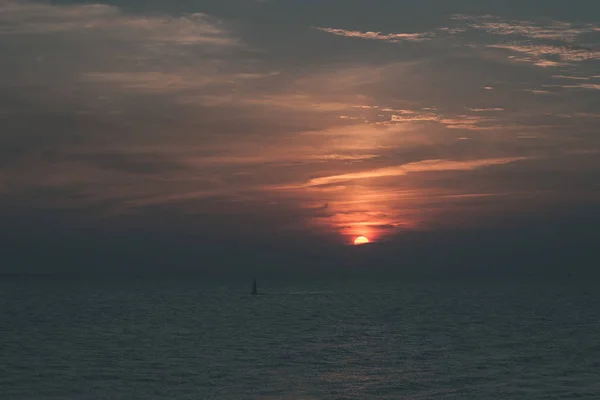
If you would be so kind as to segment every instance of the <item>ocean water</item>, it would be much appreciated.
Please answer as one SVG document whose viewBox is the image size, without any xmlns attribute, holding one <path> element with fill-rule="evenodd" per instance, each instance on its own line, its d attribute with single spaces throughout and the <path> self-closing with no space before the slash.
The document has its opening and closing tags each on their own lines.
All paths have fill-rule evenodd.
<svg viewBox="0 0 600 400">
<path fill-rule="evenodd" d="M 260 296 L 249 296 L 251 282 L 210 282 L 197 279 L 68 279 L 40 278 L 6 278 L 0 284 L 0 399 L 285 399 L 600 399 L 600 293 L 593 282 L 477 281 L 412 281 L 395 280 L 259 281 Z"/>
</svg>

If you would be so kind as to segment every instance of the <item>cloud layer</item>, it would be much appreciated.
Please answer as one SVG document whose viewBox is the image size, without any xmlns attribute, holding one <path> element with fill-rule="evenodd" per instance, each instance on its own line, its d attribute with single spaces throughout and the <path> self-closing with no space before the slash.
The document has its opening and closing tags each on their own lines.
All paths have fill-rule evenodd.
<svg viewBox="0 0 600 400">
<path fill-rule="evenodd" d="M 193 215 L 205 222 L 220 216 L 223 228 L 210 221 L 211 229 L 251 229 L 258 216 L 273 222 L 270 229 L 325 234 L 347 243 L 351 235 L 368 234 L 383 240 L 404 229 L 423 229 L 438 225 L 469 225 L 497 216 L 501 209 L 516 215 L 545 206 L 593 201 L 596 195 L 600 81 L 599 22 L 453 12 L 440 15 L 407 12 L 404 30 L 395 30 L 382 14 L 378 18 L 334 16 L 316 11 L 323 5 L 285 5 L 274 2 L 251 3 L 241 8 L 211 1 L 189 8 L 173 4 L 159 11 L 125 1 L 121 6 L 83 2 L 65 5 L 43 2 L 9 0 L 0 5 L 0 123 L 0 200 L 8 207 L 78 210 L 81 220 L 128 221 L 147 215 Z M 310 7 L 314 21 L 303 17 L 304 7 Z"/>
</svg>

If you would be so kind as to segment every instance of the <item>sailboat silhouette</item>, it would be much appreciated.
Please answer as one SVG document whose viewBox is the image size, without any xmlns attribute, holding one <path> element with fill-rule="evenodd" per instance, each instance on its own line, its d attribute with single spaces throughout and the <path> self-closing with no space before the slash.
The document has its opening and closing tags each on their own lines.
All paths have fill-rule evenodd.
<svg viewBox="0 0 600 400">
<path fill-rule="evenodd" d="M 257 283 L 255 278 L 253 282 L 252 290 L 251 294 L 253 295 L 257 295 L 258 294 L 257 291 Z"/>
</svg>

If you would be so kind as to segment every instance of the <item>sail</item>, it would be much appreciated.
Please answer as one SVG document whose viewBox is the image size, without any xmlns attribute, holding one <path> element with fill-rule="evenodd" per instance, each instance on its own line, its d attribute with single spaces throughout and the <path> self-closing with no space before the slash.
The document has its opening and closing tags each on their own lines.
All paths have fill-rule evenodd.
<svg viewBox="0 0 600 400">
<path fill-rule="evenodd" d="M 252 289 L 252 295 L 257 295 L 257 286 L 256 279 L 254 279 Z"/>
</svg>

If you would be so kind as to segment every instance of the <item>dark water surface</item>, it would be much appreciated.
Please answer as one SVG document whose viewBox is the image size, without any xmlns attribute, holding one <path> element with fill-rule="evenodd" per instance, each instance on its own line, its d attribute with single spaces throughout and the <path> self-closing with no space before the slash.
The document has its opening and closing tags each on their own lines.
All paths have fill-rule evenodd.
<svg viewBox="0 0 600 400">
<path fill-rule="evenodd" d="M 12 278 L 0 282 L 0 399 L 430 399 L 600 399 L 600 292 L 592 282 L 428 281 L 384 281 L 258 282 L 263 295 L 249 296 L 251 282 L 218 284 L 191 279 L 102 279 Z"/>
</svg>

